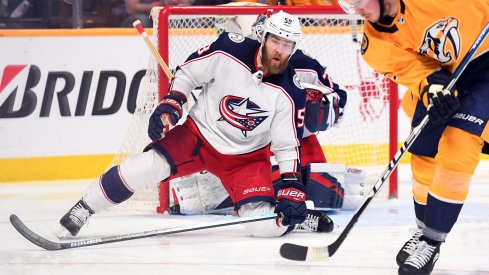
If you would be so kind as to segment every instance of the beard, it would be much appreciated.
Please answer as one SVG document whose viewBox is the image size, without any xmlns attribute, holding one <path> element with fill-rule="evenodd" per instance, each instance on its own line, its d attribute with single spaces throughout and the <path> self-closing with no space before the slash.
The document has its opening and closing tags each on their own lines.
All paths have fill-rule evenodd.
<svg viewBox="0 0 489 275">
<path fill-rule="evenodd" d="M 287 68 L 288 62 L 288 55 L 286 59 L 282 57 L 284 56 L 278 55 L 273 56 L 273 54 L 269 52 L 265 44 L 262 49 L 262 54 L 261 59 L 262 65 L 262 69 L 265 73 L 270 74 L 279 74 L 283 72 Z M 275 57 L 282 59 L 277 64 L 276 60 L 273 60 L 274 56 Z"/>
</svg>

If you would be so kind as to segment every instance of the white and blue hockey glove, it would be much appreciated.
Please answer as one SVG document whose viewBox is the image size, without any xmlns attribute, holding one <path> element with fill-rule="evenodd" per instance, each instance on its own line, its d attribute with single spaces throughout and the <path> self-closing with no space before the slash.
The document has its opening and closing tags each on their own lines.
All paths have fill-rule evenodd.
<svg viewBox="0 0 489 275">
<path fill-rule="evenodd" d="M 165 96 L 153 112 L 149 119 L 148 132 L 148 136 L 154 141 L 161 139 L 164 135 L 165 127 L 168 123 L 170 127 L 178 123 L 183 113 L 182 105 L 187 101 L 184 95 L 176 92 L 171 92 Z"/>
<path fill-rule="evenodd" d="M 277 223 L 285 226 L 299 224 L 305 221 L 307 214 L 307 208 L 305 203 L 306 197 L 306 188 L 300 181 L 299 175 L 292 173 L 285 173 L 281 175 L 282 179 L 282 183 L 279 185 L 279 189 L 277 195 L 277 201 L 275 211 L 279 216 Z"/>
</svg>

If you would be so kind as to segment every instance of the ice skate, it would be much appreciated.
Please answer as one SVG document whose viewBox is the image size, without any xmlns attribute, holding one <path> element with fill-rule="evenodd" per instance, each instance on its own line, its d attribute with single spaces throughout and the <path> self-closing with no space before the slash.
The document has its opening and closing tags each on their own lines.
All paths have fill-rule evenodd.
<svg viewBox="0 0 489 275">
<path fill-rule="evenodd" d="M 95 212 L 89 208 L 83 200 L 79 200 L 60 220 L 61 228 L 57 234 L 58 238 L 62 239 L 72 237 L 77 235 L 82 227 L 87 223 L 89 218 Z"/>
<path fill-rule="evenodd" d="M 396 257 L 396 261 L 398 265 L 399 266 L 400 266 L 405 263 L 406 259 L 413 253 L 416 247 L 419 242 L 419 239 L 422 235 L 422 230 L 417 228 L 415 229 L 410 229 L 410 230 L 413 234 L 413 235 L 403 246 L 398 253 Z"/>
<path fill-rule="evenodd" d="M 324 212 L 316 210 L 312 210 L 308 209 L 307 214 L 306 220 L 302 223 L 296 226 L 295 230 L 305 232 L 331 232 L 334 227 L 334 223 L 331 218 L 328 217 Z"/>
<path fill-rule="evenodd" d="M 405 263 L 400 266 L 398 272 L 399 275 L 426 275 L 431 274 L 435 264 L 439 257 L 440 251 L 441 242 L 436 242 L 421 236 L 418 244 L 412 254 L 406 259 Z"/>
</svg>

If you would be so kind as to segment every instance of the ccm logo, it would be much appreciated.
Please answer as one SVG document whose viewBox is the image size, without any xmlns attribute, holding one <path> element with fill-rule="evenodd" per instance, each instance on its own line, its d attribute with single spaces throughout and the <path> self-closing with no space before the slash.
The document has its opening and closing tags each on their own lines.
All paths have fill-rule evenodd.
<svg viewBox="0 0 489 275">
<path fill-rule="evenodd" d="M 286 188 L 288 189 L 282 189 L 278 191 L 277 197 L 278 199 L 285 198 L 290 200 L 299 201 L 305 201 L 306 197 L 304 192 L 296 190 L 297 189 Z"/>
<path fill-rule="evenodd" d="M 466 114 L 461 113 L 457 113 L 452 117 L 462 119 L 471 122 L 476 123 L 482 126 L 483 122 L 484 124 L 483 120 L 480 119 L 474 116 Z"/>
<path fill-rule="evenodd" d="M 360 174 L 362 171 L 362 170 L 349 167 L 347 167 L 346 171 L 350 173 L 356 174 Z"/>
<path fill-rule="evenodd" d="M 256 192 L 266 192 L 271 191 L 271 188 L 267 187 L 252 187 L 254 188 L 249 188 L 244 190 L 243 193 L 244 194 L 246 194 Z"/>
</svg>

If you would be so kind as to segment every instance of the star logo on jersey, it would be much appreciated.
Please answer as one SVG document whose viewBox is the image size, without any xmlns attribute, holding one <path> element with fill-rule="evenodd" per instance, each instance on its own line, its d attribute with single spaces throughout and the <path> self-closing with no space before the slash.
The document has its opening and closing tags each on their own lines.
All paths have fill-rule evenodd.
<svg viewBox="0 0 489 275">
<path fill-rule="evenodd" d="M 458 59 L 461 48 L 461 41 L 458 28 L 459 26 L 459 22 L 456 18 L 450 17 L 448 19 L 440 21 L 432 25 L 425 33 L 422 44 L 419 50 L 420 54 L 424 56 L 429 56 L 437 60 L 443 64 L 451 62 Z"/>
<path fill-rule="evenodd" d="M 230 95 L 225 97 L 221 99 L 219 109 L 220 113 L 222 117 L 217 120 L 220 121 L 225 121 L 237 128 L 241 130 L 243 135 L 247 138 L 248 131 L 251 131 L 261 124 L 268 116 L 264 115 L 257 115 L 266 113 L 267 111 L 261 109 L 258 105 L 251 101 L 247 97 L 246 99 L 239 97 Z"/>
</svg>

